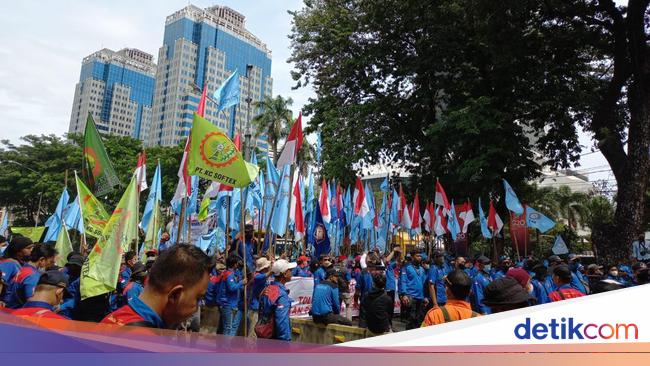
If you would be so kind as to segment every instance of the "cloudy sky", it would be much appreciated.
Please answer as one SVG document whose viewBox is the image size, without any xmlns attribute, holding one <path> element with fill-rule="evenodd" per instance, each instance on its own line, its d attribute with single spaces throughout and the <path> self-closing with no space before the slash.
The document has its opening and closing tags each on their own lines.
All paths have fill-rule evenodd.
<svg viewBox="0 0 650 366">
<path fill-rule="evenodd" d="M 28 134 L 62 134 L 67 131 L 75 85 L 78 81 L 82 58 L 104 47 L 116 50 L 125 47 L 134 47 L 155 55 L 162 44 L 165 17 L 187 5 L 187 1 L 168 0 L 58 1 L 21 0 L 17 1 L 3 1 L 0 5 L 0 85 L 0 138 L 19 143 L 19 137 Z M 291 90 L 293 83 L 290 76 L 291 65 L 286 62 L 290 53 L 288 35 L 291 26 L 288 11 L 301 8 L 302 0 L 221 0 L 217 1 L 193 0 L 192 4 L 203 7 L 219 4 L 226 5 L 246 15 L 246 27 L 264 41 L 273 52 L 272 74 L 274 81 L 274 94 L 292 97 L 295 114 L 313 93 L 309 89 Z M 599 152 L 583 156 L 579 170 L 590 172 L 590 179 L 611 179 L 609 172 L 591 173 L 607 163 Z M 592 147 L 592 141 L 584 134 L 580 140 L 584 147 Z"/>
</svg>

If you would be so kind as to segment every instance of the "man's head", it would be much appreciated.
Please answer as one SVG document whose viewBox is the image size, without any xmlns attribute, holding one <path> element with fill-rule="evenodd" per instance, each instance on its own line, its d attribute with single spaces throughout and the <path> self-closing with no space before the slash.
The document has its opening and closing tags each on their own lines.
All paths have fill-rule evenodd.
<svg viewBox="0 0 650 366">
<path fill-rule="evenodd" d="M 134 251 L 128 251 L 124 256 L 125 263 L 128 268 L 133 268 L 133 267 L 137 261 L 138 263 L 137 253 Z"/>
<path fill-rule="evenodd" d="M 639 272 L 644 269 L 648 267 L 647 266 L 644 262 L 635 262 L 631 267 L 632 272 L 635 278 L 637 277 Z"/>
<path fill-rule="evenodd" d="M 331 268 L 326 271 L 326 279 L 333 283 L 338 283 L 339 274 L 338 270 L 334 268 Z"/>
<path fill-rule="evenodd" d="M 434 264 L 436 264 L 438 266 L 442 266 L 444 263 L 444 252 L 440 250 L 436 250 L 433 254 L 433 258 Z"/>
<path fill-rule="evenodd" d="M 462 300 L 465 301 L 470 294 L 471 289 L 472 285 L 472 280 L 463 270 L 457 269 L 448 274 L 445 278 L 445 283 L 447 295 L 450 299 Z"/>
<path fill-rule="evenodd" d="M 161 242 L 165 243 L 166 242 L 170 240 L 170 234 L 166 231 L 161 234 Z"/>
<path fill-rule="evenodd" d="M 204 296 L 208 285 L 211 262 L 210 258 L 196 246 L 187 244 L 178 244 L 163 252 L 156 260 L 149 273 L 148 282 L 144 292 L 151 291 L 161 305 L 162 310 L 161 317 L 167 325 L 177 325 L 194 314 L 198 307 L 198 303 Z"/>
<path fill-rule="evenodd" d="M 503 255 L 499 257 L 499 266 L 505 271 L 507 271 L 511 266 L 512 268 L 512 263 L 511 258 L 505 255 Z"/>
<path fill-rule="evenodd" d="M 384 273 L 378 272 L 373 274 L 372 273 L 373 286 L 374 288 L 381 289 L 381 290 L 385 289 L 386 283 L 386 277 Z"/>
<path fill-rule="evenodd" d="M 18 235 L 14 235 L 4 253 L 4 257 L 12 258 L 21 261 L 28 261 L 34 246 L 34 244 L 30 238 Z"/>
<path fill-rule="evenodd" d="M 484 298 L 482 303 L 490 307 L 493 313 L 496 313 L 505 311 L 530 306 L 529 302 L 532 298 L 521 286 L 514 278 L 506 276 L 493 281 L 489 283 L 484 292 Z"/>
<path fill-rule="evenodd" d="M 532 269 L 532 270 L 535 274 L 535 278 L 539 280 L 544 280 L 546 276 L 548 271 L 547 267 L 540 263 L 540 264 L 535 265 Z"/>
<path fill-rule="evenodd" d="M 647 268 L 642 269 L 638 272 L 636 276 L 637 284 L 641 285 L 650 283 L 650 269 L 646 267 Z"/>
<path fill-rule="evenodd" d="M 264 273 L 268 272 L 271 265 L 271 262 L 265 257 L 261 257 L 256 260 L 255 265 L 255 272 Z"/>
<path fill-rule="evenodd" d="M 549 256 L 547 260 L 548 260 L 549 267 L 557 265 L 562 264 L 562 260 L 559 256 L 555 255 L 550 255 L 552 256 Z"/>
<path fill-rule="evenodd" d="M 600 265 L 593 263 L 591 264 L 589 264 L 586 269 L 586 272 L 588 276 L 602 276 L 603 274 L 602 270 L 604 267 Z"/>
<path fill-rule="evenodd" d="M 553 270 L 553 276 L 552 276 L 554 283 L 560 286 L 562 285 L 571 283 L 572 278 L 572 274 L 568 266 L 566 265 L 557 265 Z"/>
<path fill-rule="evenodd" d="M 276 281 L 283 283 L 290 281 L 292 277 L 292 270 L 298 265 L 294 262 L 289 262 L 284 259 L 279 259 L 273 263 L 271 270 L 274 275 Z"/>
<path fill-rule="evenodd" d="M 58 253 L 54 246 L 46 244 L 41 243 L 37 243 L 33 248 L 30 255 L 29 260 L 34 266 L 40 269 L 44 269 L 49 267 L 55 264 L 56 257 Z"/>
<path fill-rule="evenodd" d="M 410 253 L 411 255 L 411 260 L 413 264 L 414 265 L 418 266 L 419 265 L 422 263 L 422 256 L 420 252 L 415 250 Z"/>
<path fill-rule="evenodd" d="M 72 277 L 78 277 L 79 275 L 85 259 L 82 255 L 77 253 L 73 253 L 73 254 L 68 256 L 66 266 L 68 268 L 68 272 L 71 276 Z"/>
<path fill-rule="evenodd" d="M 320 265 L 324 268 L 329 268 L 332 264 L 331 259 L 329 255 L 322 254 L 319 259 L 319 261 Z"/>
<path fill-rule="evenodd" d="M 464 257 L 460 256 L 455 259 L 455 265 L 457 269 L 461 269 L 461 270 L 465 269 L 466 264 L 466 260 Z"/>
<path fill-rule="evenodd" d="M 491 263 L 490 259 L 482 255 L 478 257 L 476 262 L 477 262 L 479 269 L 484 272 L 489 273 L 491 269 Z"/>
<path fill-rule="evenodd" d="M 530 276 L 527 271 L 521 268 L 511 268 L 507 271 L 506 276 L 514 278 L 522 287 L 522 288 L 528 292 L 532 292 L 532 286 L 530 283 Z"/>
<path fill-rule="evenodd" d="M 28 300 L 45 302 L 53 306 L 57 306 L 62 302 L 68 285 L 68 281 L 65 274 L 56 270 L 50 270 L 41 274 L 37 285 L 34 291 L 34 295 Z"/>
<path fill-rule="evenodd" d="M 232 254 L 226 258 L 226 267 L 229 269 L 237 269 L 240 265 L 240 263 L 242 263 L 241 257 L 235 254 Z"/>
<path fill-rule="evenodd" d="M 133 267 L 130 279 L 132 281 L 143 283 L 145 279 L 148 274 L 148 270 L 145 264 L 144 264 L 140 262 L 136 262 Z"/>
<path fill-rule="evenodd" d="M 252 224 L 246 224 L 244 233 L 245 235 L 245 240 L 248 241 L 252 240 L 254 233 L 254 228 Z"/>
<path fill-rule="evenodd" d="M 302 267 L 309 265 L 309 258 L 306 256 L 304 255 L 300 255 L 297 260 L 297 264 Z"/>
</svg>

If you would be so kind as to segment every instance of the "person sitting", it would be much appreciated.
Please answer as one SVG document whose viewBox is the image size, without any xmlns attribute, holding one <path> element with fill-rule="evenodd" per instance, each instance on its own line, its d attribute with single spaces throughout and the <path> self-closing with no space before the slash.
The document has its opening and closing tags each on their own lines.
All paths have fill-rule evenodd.
<svg viewBox="0 0 650 366">
<path fill-rule="evenodd" d="M 468 298 L 470 294 L 473 282 L 471 278 L 462 270 L 457 269 L 445 275 L 444 280 L 447 301 L 445 305 L 441 305 L 428 311 L 421 326 L 423 327 L 445 323 L 480 316 L 479 313 L 472 311 Z"/>
<path fill-rule="evenodd" d="M 311 313 L 313 322 L 326 325 L 331 323 L 347 325 L 352 325 L 350 320 L 340 315 L 340 302 L 338 283 L 339 272 L 335 269 L 331 268 L 327 270 L 325 280 L 319 283 L 314 290 Z"/>
<path fill-rule="evenodd" d="M 105 317 L 100 323 L 124 326 L 140 326 L 154 328 L 164 328 L 175 329 L 181 323 L 192 316 L 197 311 L 199 302 L 204 296 L 208 285 L 211 262 L 209 257 L 196 246 L 187 244 L 178 244 L 161 253 L 153 266 L 149 275 L 147 285 L 140 296 L 133 299 L 127 304 Z"/>
</svg>

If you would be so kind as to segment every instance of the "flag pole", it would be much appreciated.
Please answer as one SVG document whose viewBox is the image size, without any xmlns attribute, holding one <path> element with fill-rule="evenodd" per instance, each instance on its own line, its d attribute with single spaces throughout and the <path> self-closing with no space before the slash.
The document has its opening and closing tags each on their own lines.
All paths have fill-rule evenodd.
<svg viewBox="0 0 650 366">
<path fill-rule="evenodd" d="M 521 257 L 520 256 L 520 255 L 517 238 L 516 239 L 516 235 L 514 235 L 513 221 L 514 219 L 512 211 L 509 211 L 510 217 L 510 231 L 511 237 L 514 243 L 516 251 L 517 257 L 517 261 L 519 261 Z"/>
<path fill-rule="evenodd" d="M 176 240 L 176 244 L 180 244 L 180 239 L 183 232 L 183 229 L 184 217 L 186 209 L 186 197 L 183 197 L 182 200 L 181 207 L 181 211 L 179 216 L 177 234 Z"/>
<path fill-rule="evenodd" d="M 87 252 L 87 244 L 86 231 L 84 226 L 84 231 L 81 236 L 80 249 L 81 253 L 85 256 Z M 81 203 L 81 198 L 79 194 L 78 186 L 77 185 L 77 181 L 78 179 L 76 170 L 74 171 L 75 179 L 75 186 L 77 189 L 77 197 L 79 201 L 78 204 L 79 204 L 82 223 L 83 223 L 83 206 Z"/>
<path fill-rule="evenodd" d="M 289 239 L 289 223 L 291 207 L 293 196 L 292 192 L 293 182 L 293 177 L 295 170 L 295 164 L 293 161 L 290 165 L 289 188 L 289 200 L 287 213 L 286 218 L 287 216 L 286 223 L 285 239 L 284 254 L 291 254 L 291 252 L 287 250 L 287 246 Z M 293 246 L 293 235 L 291 242 Z"/>
</svg>

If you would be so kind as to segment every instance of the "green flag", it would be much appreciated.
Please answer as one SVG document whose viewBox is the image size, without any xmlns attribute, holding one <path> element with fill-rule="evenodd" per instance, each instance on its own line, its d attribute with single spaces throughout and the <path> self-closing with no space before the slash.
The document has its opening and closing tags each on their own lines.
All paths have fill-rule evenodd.
<svg viewBox="0 0 650 366">
<path fill-rule="evenodd" d="M 211 202 L 210 198 L 208 197 L 204 197 L 204 198 L 201 202 L 198 216 L 198 220 L 202 222 L 203 221 L 208 217 L 209 210 L 209 206 Z"/>
<path fill-rule="evenodd" d="M 84 136 L 83 160 L 82 165 L 82 176 L 94 192 L 98 195 L 103 195 L 111 191 L 115 185 L 121 184 L 112 166 L 105 149 L 92 117 L 89 112 L 87 119 Z"/>
<path fill-rule="evenodd" d="M 26 237 L 30 238 L 33 242 L 39 242 L 41 239 L 46 228 L 44 225 L 40 227 L 10 227 L 12 234 L 19 234 Z"/>
<path fill-rule="evenodd" d="M 160 208 L 160 201 L 154 199 L 154 205 L 152 214 L 151 219 L 147 227 L 147 231 L 145 235 L 144 246 L 142 250 L 142 257 L 141 259 L 144 263 L 146 260 L 146 252 L 153 249 L 157 250 L 159 244 L 161 229 L 163 226 L 162 214 Z"/>
<path fill-rule="evenodd" d="M 195 113 L 190 136 L 191 140 L 191 148 L 188 158 L 188 174 L 196 175 L 206 179 L 219 182 L 234 187 L 246 187 L 257 175 L 260 168 L 244 161 L 241 153 L 223 131 Z"/>
<path fill-rule="evenodd" d="M 102 233 L 83 266 L 81 274 L 81 296 L 82 300 L 86 298 L 103 294 L 114 290 L 117 284 L 122 253 L 128 250 L 132 244 L 138 239 L 138 229 L 137 184 L 135 174 L 109 220 L 106 224 Z"/>
<path fill-rule="evenodd" d="M 58 252 L 57 260 L 56 264 L 61 267 L 65 266 L 67 262 L 67 257 L 73 250 L 71 242 L 69 236 L 68 231 L 66 226 L 64 225 L 59 232 L 59 234 L 55 246 L 55 248 Z"/>
<path fill-rule="evenodd" d="M 84 223 L 84 228 L 87 235 L 97 238 L 100 238 L 103 230 L 110 217 L 104 208 L 101 202 L 99 201 L 79 178 L 75 172 L 75 178 L 77 190 L 79 198 L 82 216 Z"/>
</svg>

